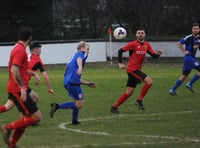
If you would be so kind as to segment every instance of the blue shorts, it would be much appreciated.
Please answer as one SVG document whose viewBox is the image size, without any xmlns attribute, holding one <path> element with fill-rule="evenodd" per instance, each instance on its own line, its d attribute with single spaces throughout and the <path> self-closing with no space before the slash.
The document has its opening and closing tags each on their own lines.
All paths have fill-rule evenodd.
<svg viewBox="0 0 200 148">
<path fill-rule="evenodd" d="M 200 64 L 194 57 L 187 55 L 189 56 L 185 55 L 187 56 L 184 56 L 183 61 L 183 69 L 182 67 L 183 73 L 184 75 L 188 75 L 193 69 L 195 69 L 199 71 L 200 71 Z"/>
<path fill-rule="evenodd" d="M 73 98 L 71 99 L 78 100 L 82 100 L 83 98 L 83 94 L 82 89 L 80 85 L 81 84 L 68 84 L 70 85 L 65 85 L 65 89 L 68 91 L 68 95 L 71 97 Z"/>
</svg>

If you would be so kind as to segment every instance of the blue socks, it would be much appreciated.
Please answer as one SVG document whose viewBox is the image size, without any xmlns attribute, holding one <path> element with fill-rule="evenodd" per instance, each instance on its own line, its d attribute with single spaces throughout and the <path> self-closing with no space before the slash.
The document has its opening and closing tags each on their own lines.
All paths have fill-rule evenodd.
<svg viewBox="0 0 200 148">
<path fill-rule="evenodd" d="M 65 103 L 59 104 L 59 109 L 72 109 L 73 110 L 72 113 L 72 121 L 78 121 L 78 116 L 79 110 L 76 106 L 76 103 L 74 102 L 67 102 Z"/>
<path fill-rule="evenodd" d="M 59 108 L 62 109 L 72 109 L 77 108 L 75 102 L 67 102 L 65 103 L 59 104 Z"/>
<path fill-rule="evenodd" d="M 171 89 L 174 91 L 181 85 L 183 81 L 182 81 L 178 79 L 174 85 Z M 188 82 L 188 84 L 192 86 L 193 83 L 197 81 L 200 77 L 200 75 L 199 77 L 196 73 L 191 80 L 191 81 Z"/>
<path fill-rule="evenodd" d="M 79 109 L 78 108 L 74 108 L 72 112 L 72 121 L 78 121 L 78 117 Z"/>
<path fill-rule="evenodd" d="M 181 85 L 183 81 L 182 81 L 178 79 L 174 85 L 171 89 L 174 91 Z"/>
<path fill-rule="evenodd" d="M 200 78 L 200 75 L 199 77 L 196 73 L 191 80 L 191 82 L 190 80 L 188 84 L 191 85 Z"/>
</svg>

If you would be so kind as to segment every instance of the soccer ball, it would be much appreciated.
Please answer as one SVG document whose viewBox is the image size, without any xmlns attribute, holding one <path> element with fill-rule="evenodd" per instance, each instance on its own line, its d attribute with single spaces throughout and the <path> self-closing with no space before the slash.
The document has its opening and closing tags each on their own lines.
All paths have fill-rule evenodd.
<svg viewBox="0 0 200 148">
<path fill-rule="evenodd" d="M 118 27 L 114 29 L 113 35 L 115 39 L 120 40 L 126 37 L 127 35 L 126 29 L 122 27 Z"/>
</svg>

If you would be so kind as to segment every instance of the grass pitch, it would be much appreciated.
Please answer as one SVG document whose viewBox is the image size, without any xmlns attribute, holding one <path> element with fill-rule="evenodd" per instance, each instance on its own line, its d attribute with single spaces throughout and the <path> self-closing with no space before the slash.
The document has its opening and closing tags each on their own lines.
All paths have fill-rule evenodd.
<svg viewBox="0 0 200 148">
<path fill-rule="evenodd" d="M 83 86 L 84 96 L 84 106 L 80 111 L 79 118 L 81 125 L 74 126 L 70 125 L 71 119 L 71 110 L 58 110 L 52 120 L 49 116 L 49 107 L 51 102 L 62 102 L 73 101 L 68 96 L 63 86 L 63 81 L 64 65 L 54 66 L 47 66 L 48 72 L 55 94 L 54 96 L 48 95 L 47 89 L 41 77 L 41 86 L 35 86 L 31 81 L 31 88 L 40 94 L 40 100 L 38 105 L 43 114 L 43 119 L 38 126 L 34 126 L 28 127 L 25 133 L 18 143 L 20 148 L 101 148 L 184 148 L 200 148 L 200 90 L 199 92 L 200 84 L 199 80 L 194 86 L 196 93 L 191 93 L 185 88 L 184 83 L 177 91 L 177 96 L 170 96 L 167 92 L 181 73 L 181 64 L 149 64 L 145 63 L 143 67 L 143 71 L 152 77 L 155 82 L 149 92 L 144 99 L 144 103 L 146 110 L 138 110 L 134 103 L 142 85 L 138 85 L 133 95 L 119 108 L 120 112 L 118 115 L 110 113 L 111 106 L 125 89 L 127 78 L 126 72 L 119 69 L 117 65 L 110 65 L 106 63 L 95 64 L 87 64 L 83 75 L 83 79 L 96 82 L 97 86 L 95 89 Z M 7 69 L 1 68 L 0 103 L 6 102 L 7 95 L 5 91 L 5 87 L 7 79 Z M 8 112 L 0 114 L 0 124 L 3 125 L 20 117 L 14 108 Z M 6 147 L 2 139 L 0 139 L 0 148 Z M 193 71 L 187 81 L 194 75 Z"/>
</svg>

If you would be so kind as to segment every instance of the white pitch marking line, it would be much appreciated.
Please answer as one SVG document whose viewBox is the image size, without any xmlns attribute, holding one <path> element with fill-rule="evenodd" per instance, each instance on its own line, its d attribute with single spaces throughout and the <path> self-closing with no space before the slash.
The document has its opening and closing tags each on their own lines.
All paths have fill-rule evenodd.
<svg viewBox="0 0 200 148">
<path fill-rule="evenodd" d="M 138 142 L 130 142 L 118 143 L 112 144 L 114 143 L 110 144 L 107 145 L 111 146 L 117 146 L 117 147 L 121 146 L 125 147 L 123 146 L 134 145 L 148 145 L 163 144 L 167 144 L 170 142 L 146 142 L 144 141 L 140 143 Z M 62 146 L 62 148 L 74 148 L 85 147 L 86 146 L 87 148 L 88 145 L 81 145 L 83 144 L 79 145 L 78 144 L 76 145 L 72 145 Z M 97 147 L 102 146 L 102 144 L 91 144 L 88 146 Z M 175 143 L 180 143 L 178 141 L 174 141 L 176 142 L 172 142 Z M 171 141 L 170 143 L 172 143 Z"/>
<path fill-rule="evenodd" d="M 130 115 L 126 114 L 122 114 L 117 116 L 110 116 L 94 118 L 83 119 L 79 121 L 89 121 L 96 120 L 109 119 L 117 117 L 121 117 L 136 116 L 154 116 L 161 115 L 178 114 L 184 114 L 189 113 L 200 112 L 200 111 L 179 111 L 177 112 L 173 112 L 159 113 L 143 114 L 134 114 Z M 123 135 L 126 136 L 133 136 L 137 137 L 152 138 L 162 139 L 175 140 L 191 142 L 199 143 L 200 141 L 200 139 L 189 138 L 187 137 L 183 138 L 171 136 L 167 136 L 151 135 Z M 118 136 L 118 135 L 105 132 L 98 132 L 84 131 L 80 129 L 74 129 L 65 127 L 67 126 L 65 125 L 70 123 L 61 123 L 57 126 L 60 128 L 64 130 L 67 130 L 73 132 L 85 134 L 101 135 L 106 136 Z"/>
<path fill-rule="evenodd" d="M 184 114 L 191 113 L 200 112 L 200 110 L 196 110 L 198 111 L 184 111 L 172 112 L 158 113 L 143 114 L 122 114 L 116 115 L 115 113 L 115 116 L 109 116 L 101 117 L 93 118 L 83 119 L 79 121 L 87 121 L 98 120 L 107 119 L 111 119 L 117 117 L 130 117 L 134 116 L 132 117 L 147 116 L 152 116 L 163 115 L 178 114 Z"/>
<path fill-rule="evenodd" d="M 60 124 L 59 124 L 58 128 L 59 126 L 59 128 L 73 132 L 75 132 L 85 134 L 98 135 L 108 136 L 113 135 L 105 132 L 98 132 L 84 131 L 80 129 L 78 129 L 66 128 L 66 124 L 68 123 L 62 123 Z"/>
</svg>

